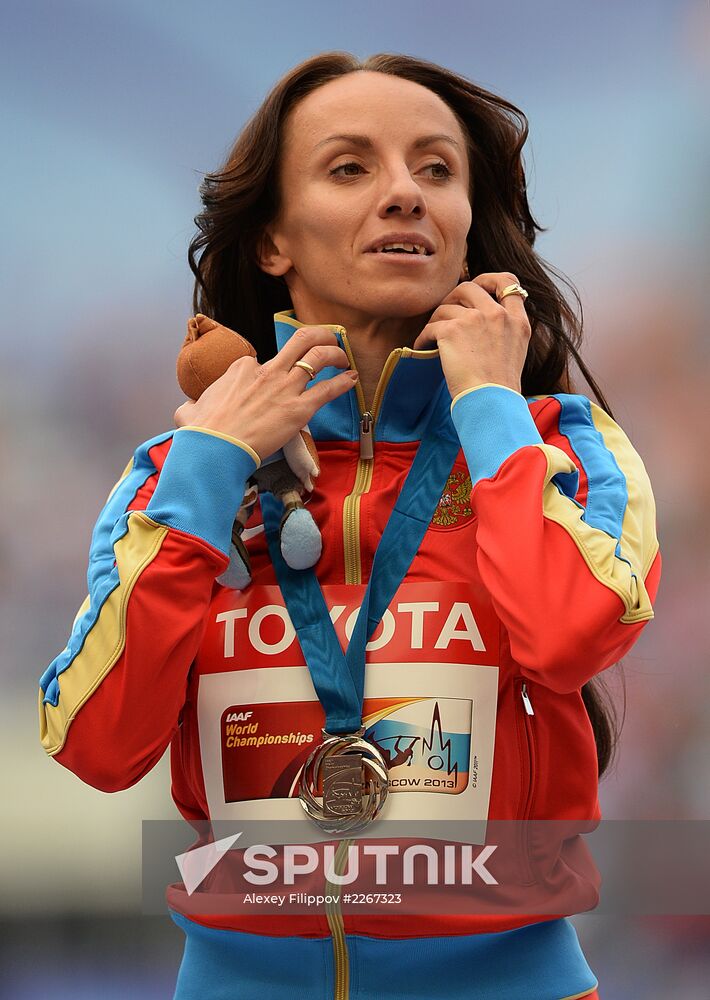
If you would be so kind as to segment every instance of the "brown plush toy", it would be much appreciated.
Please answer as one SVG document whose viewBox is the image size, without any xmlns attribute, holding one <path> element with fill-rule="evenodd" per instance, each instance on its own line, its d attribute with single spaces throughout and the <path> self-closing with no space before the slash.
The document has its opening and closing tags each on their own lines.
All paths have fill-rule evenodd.
<svg viewBox="0 0 710 1000">
<path fill-rule="evenodd" d="M 307 425 L 273 456 L 261 456 L 261 464 L 248 480 L 245 494 L 234 522 L 229 566 L 217 580 L 224 585 L 243 590 L 251 580 L 251 568 L 247 550 L 241 537 L 259 493 L 267 491 L 273 493 L 284 504 L 284 513 L 280 523 L 280 548 L 285 561 L 293 569 L 304 569 L 314 565 L 320 556 L 322 548 L 320 532 L 309 511 L 305 509 L 302 497 L 305 492 L 311 492 L 320 469 L 316 447 Z M 177 379 L 182 390 L 191 400 L 197 400 L 203 391 L 224 373 L 236 359 L 246 356 L 257 357 L 254 348 L 243 336 L 200 313 L 188 320 L 187 333 L 177 359 Z"/>
</svg>

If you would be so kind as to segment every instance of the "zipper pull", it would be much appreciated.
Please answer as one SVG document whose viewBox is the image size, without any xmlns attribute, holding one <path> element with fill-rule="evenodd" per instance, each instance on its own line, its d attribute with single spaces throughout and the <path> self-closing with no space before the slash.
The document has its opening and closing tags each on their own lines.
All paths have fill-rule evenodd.
<svg viewBox="0 0 710 1000">
<path fill-rule="evenodd" d="M 374 458 L 372 431 L 372 414 L 367 410 L 362 416 L 360 424 L 360 458 L 365 459 L 370 459 Z"/>
<path fill-rule="evenodd" d="M 526 684 L 527 683 L 523 682 L 521 692 L 522 699 L 524 704 L 526 713 L 529 715 L 535 715 L 527 690 Z"/>
</svg>

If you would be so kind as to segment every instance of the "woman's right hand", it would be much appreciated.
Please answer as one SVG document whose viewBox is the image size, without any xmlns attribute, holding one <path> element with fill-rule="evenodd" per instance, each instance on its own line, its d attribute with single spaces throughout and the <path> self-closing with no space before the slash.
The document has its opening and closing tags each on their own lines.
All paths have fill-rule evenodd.
<svg viewBox="0 0 710 1000">
<path fill-rule="evenodd" d="M 281 448 L 305 426 L 320 406 L 353 388 L 357 380 L 349 370 L 318 382 L 308 389 L 309 373 L 300 367 L 293 368 L 295 361 L 304 360 L 318 373 L 326 367 L 348 368 L 349 360 L 344 350 L 338 346 L 334 332 L 322 326 L 302 326 L 295 331 L 277 354 L 262 365 L 254 358 L 247 356 L 234 361 L 224 374 L 204 390 L 197 401 L 187 400 L 176 409 L 174 419 L 177 427 L 195 426 L 220 432 L 243 441 L 255 450 L 262 461 Z"/>
</svg>

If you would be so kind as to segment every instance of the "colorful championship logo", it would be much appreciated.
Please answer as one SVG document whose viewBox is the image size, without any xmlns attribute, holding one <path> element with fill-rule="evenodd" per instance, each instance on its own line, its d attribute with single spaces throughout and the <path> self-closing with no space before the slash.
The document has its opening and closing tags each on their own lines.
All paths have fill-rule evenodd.
<svg viewBox="0 0 710 1000">
<path fill-rule="evenodd" d="M 378 747 L 387 762 L 390 780 L 390 791 L 435 791 L 454 794 L 464 791 L 468 783 L 471 740 L 472 700 L 449 698 L 417 698 L 413 699 L 371 699 L 366 702 L 366 712 L 363 716 L 366 739 Z"/>
<path fill-rule="evenodd" d="M 470 504 L 470 497 L 472 486 L 470 475 L 466 471 L 459 469 L 454 469 L 449 476 L 431 521 L 431 526 L 442 528 L 451 528 L 459 525 L 472 518 L 472 510 Z"/>
</svg>

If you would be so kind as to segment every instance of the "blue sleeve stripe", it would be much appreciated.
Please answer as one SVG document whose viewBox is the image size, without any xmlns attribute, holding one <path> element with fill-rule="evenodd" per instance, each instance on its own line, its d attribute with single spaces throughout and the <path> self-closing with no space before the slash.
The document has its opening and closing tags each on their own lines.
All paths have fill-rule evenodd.
<svg viewBox="0 0 710 1000">
<path fill-rule="evenodd" d="M 81 652 L 86 638 L 98 619 L 102 606 L 119 583 L 118 572 L 115 567 L 111 573 L 103 578 L 103 585 L 95 587 L 94 596 L 88 609 L 75 622 L 68 643 L 49 665 L 40 678 L 40 687 L 44 695 L 43 702 L 54 706 L 58 704 L 60 691 L 58 677 L 62 672 L 66 670 Z"/>
<path fill-rule="evenodd" d="M 622 535 L 622 525 L 628 501 L 628 495 L 626 479 L 618 464 L 614 453 L 608 448 L 603 436 L 595 425 L 589 399 L 581 395 L 565 394 L 554 394 L 560 404 L 559 430 L 567 438 L 585 473 L 588 483 L 588 491 L 585 509 L 582 519 L 592 527 L 601 529 L 614 538 L 620 539 Z"/>
<path fill-rule="evenodd" d="M 97 585 L 113 567 L 114 554 L 111 536 L 118 519 L 125 513 L 138 491 L 157 470 L 150 456 L 151 449 L 165 441 L 173 435 L 174 429 L 156 436 L 143 443 L 135 450 L 132 462 L 112 490 L 94 527 L 92 534 L 87 574 L 88 594 L 94 604 L 94 591 Z"/>
</svg>

